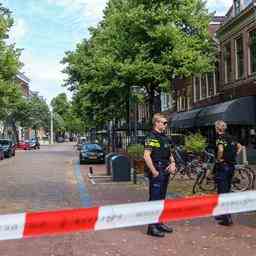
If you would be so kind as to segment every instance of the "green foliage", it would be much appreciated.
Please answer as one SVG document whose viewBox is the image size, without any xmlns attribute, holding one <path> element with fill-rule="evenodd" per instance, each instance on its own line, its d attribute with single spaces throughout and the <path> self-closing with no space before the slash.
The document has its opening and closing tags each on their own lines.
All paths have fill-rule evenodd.
<svg viewBox="0 0 256 256">
<path fill-rule="evenodd" d="M 205 149 L 207 145 L 207 141 L 205 137 L 204 137 L 199 133 L 195 133 L 197 134 L 191 134 L 185 137 L 185 144 L 184 149 L 188 152 L 198 153 L 202 153 Z"/>
<path fill-rule="evenodd" d="M 144 146 L 141 144 L 132 144 L 127 147 L 127 151 L 128 155 L 132 158 L 138 159 L 139 158 L 143 158 L 144 152 Z"/>
<path fill-rule="evenodd" d="M 21 66 L 21 62 L 19 61 L 20 51 L 21 50 L 15 49 L 14 45 L 7 45 L 5 39 L 9 38 L 8 37 L 8 34 L 10 29 L 13 24 L 13 19 L 11 18 L 11 14 L 9 10 L 3 7 L 1 3 L 0 4 L 0 78 L 2 81 L 9 82 L 13 81 L 18 71 Z"/>
<path fill-rule="evenodd" d="M 54 125 L 53 125 L 55 132 L 56 132 L 60 135 L 62 135 L 66 132 L 75 133 L 84 133 L 85 131 L 85 125 L 83 121 L 78 117 L 76 112 L 74 110 L 75 105 L 70 102 L 67 97 L 65 93 L 62 93 L 58 95 L 51 101 L 52 109 L 53 107 L 54 119 Z"/>
<path fill-rule="evenodd" d="M 29 127 L 35 130 L 40 130 L 38 129 L 43 128 L 47 131 L 49 131 L 50 121 L 50 112 L 49 107 L 46 102 L 43 98 L 36 94 L 33 94 L 31 97 L 26 100 L 25 108 L 27 109 L 26 112 L 26 117 L 22 120 L 21 124 L 25 127 Z"/>
<path fill-rule="evenodd" d="M 92 128 L 115 118 L 119 119 L 127 116 L 128 107 L 128 100 L 130 96 L 130 88 L 135 85 L 145 89 L 144 101 L 148 101 L 152 115 L 154 100 L 154 92 L 171 90 L 170 83 L 175 76 L 190 76 L 196 73 L 208 72 L 213 68 L 214 54 L 213 43 L 209 36 L 208 27 L 211 17 L 206 8 L 203 0 L 175 0 L 171 1 L 161 0 L 155 1 L 133 0 L 110 0 L 104 12 L 104 18 L 97 28 L 91 29 L 91 38 L 78 44 L 76 50 L 72 52 L 67 52 L 62 62 L 67 65 L 64 71 L 68 77 L 65 85 L 74 92 L 74 108 L 78 115 Z"/>
</svg>

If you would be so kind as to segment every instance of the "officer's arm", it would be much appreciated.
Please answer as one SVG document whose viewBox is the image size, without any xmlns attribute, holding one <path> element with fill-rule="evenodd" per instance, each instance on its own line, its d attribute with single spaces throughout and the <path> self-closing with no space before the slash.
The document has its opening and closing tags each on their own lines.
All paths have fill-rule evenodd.
<svg viewBox="0 0 256 256">
<path fill-rule="evenodd" d="M 239 143 L 236 144 L 237 150 L 237 155 L 239 155 L 243 148 L 243 146 Z"/>
<path fill-rule="evenodd" d="M 158 172 L 154 166 L 154 165 L 151 158 L 151 150 L 147 149 L 145 149 L 144 152 L 144 159 L 150 171 L 155 178 L 156 175 L 157 177 L 159 173 Z"/>
<path fill-rule="evenodd" d="M 224 148 L 223 144 L 218 144 L 217 156 L 217 160 L 218 162 L 222 162 L 224 159 L 223 158 L 224 152 Z"/>
</svg>

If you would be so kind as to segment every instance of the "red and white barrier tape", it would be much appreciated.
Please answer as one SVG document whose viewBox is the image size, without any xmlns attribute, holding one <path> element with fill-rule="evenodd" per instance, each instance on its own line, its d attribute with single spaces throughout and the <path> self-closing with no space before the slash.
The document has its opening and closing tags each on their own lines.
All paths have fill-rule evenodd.
<svg viewBox="0 0 256 256">
<path fill-rule="evenodd" d="M 116 205 L 91 208 L 45 212 L 26 213 L 18 214 L 4 215 L 0 216 L 0 240 L 17 239 L 32 237 L 36 236 L 53 235 L 84 231 L 100 230 L 134 226 L 142 225 L 159 222 L 164 222 L 180 220 L 191 219 L 200 217 L 215 216 L 228 213 L 236 213 L 247 212 L 256 210 L 256 191 L 247 191 L 249 192 L 233 193 L 217 195 L 198 196 L 183 198 L 166 200 Z"/>
</svg>

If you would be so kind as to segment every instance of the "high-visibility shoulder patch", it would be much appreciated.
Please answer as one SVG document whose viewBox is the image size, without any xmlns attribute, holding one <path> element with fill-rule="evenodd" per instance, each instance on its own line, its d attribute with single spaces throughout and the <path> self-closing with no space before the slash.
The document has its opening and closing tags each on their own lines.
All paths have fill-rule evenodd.
<svg viewBox="0 0 256 256">
<path fill-rule="evenodd" d="M 160 141 L 156 139 L 148 138 L 150 139 L 147 139 L 145 143 L 145 147 L 158 148 L 160 148 Z"/>
</svg>

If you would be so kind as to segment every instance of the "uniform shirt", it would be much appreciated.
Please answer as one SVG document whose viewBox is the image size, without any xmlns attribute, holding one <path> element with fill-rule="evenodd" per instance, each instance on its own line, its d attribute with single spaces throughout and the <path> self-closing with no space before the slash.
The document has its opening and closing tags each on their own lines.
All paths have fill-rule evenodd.
<svg viewBox="0 0 256 256">
<path fill-rule="evenodd" d="M 223 145 L 224 149 L 223 156 L 224 161 L 228 163 L 235 164 L 236 162 L 237 145 L 238 141 L 237 143 L 234 138 L 228 134 L 217 134 L 216 137 L 216 146 L 215 153 L 216 151 L 216 156 L 217 158 L 218 146 L 219 145 Z"/>
<path fill-rule="evenodd" d="M 170 161 L 169 160 L 171 153 L 170 146 L 171 148 L 171 141 L 164 133 L 160 133 L 154 130 L 152 130 L 149 135 L 146 139 L 145 144 L 145 149 L 147 149 L 151 151 L 151 158 L 153 162 L 155 162 L 162 161 L 166 163 Z"/>
</svg>

